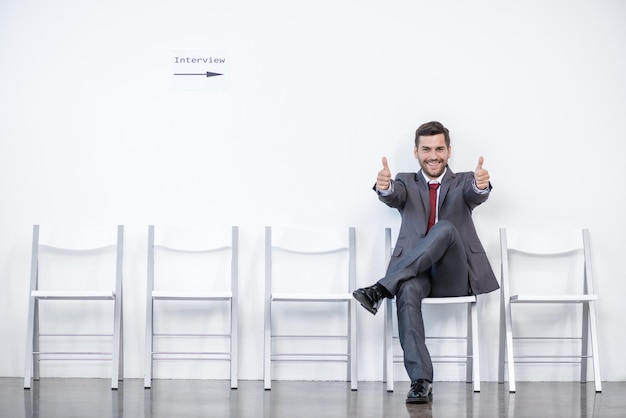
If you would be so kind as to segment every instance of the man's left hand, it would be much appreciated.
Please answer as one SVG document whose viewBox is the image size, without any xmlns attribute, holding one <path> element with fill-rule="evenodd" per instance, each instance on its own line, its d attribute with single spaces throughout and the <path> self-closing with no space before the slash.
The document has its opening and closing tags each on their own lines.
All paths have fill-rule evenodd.
<svg viewBox="0 0 626 418">
<path fill-rule="evenodd" d="M 476 187 L 481 190 L 487 189 L 489 185 L 489 177 L 490 179 L 489 172 L 483 168 L 483 164 L 484 160 L 483 156 L 479 156 L 478 164 L 475 170 L 474 174 Z"/>
</svg>

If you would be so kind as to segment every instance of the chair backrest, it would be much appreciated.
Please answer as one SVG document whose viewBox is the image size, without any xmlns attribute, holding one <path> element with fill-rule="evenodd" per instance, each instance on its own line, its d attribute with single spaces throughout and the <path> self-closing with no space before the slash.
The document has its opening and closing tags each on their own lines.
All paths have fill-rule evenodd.
<svg viewBox="0 0 626 418">
<path fill-rule="evenodd" d="M 34 225 L 32 254 L 33 258 L 33 274 L 31 286 L 31 290 L 67 290 L 80 291 L 121 289 L 122 279 L 123 237 L 124 227 L 120 225 L 116 228 L 112 226 L 78 227 Z"/>
<path fill-rule="evenodd" d="M 539 231 L 524 229 L 514 229 L 500 228 L 500 237 L 502 286 L 504 294 L 515 293 L 571 294 L 593 294 L 593 286 L 589 242 L 589 231 L 585 229 L 556 229 Z"/>
<path fill-rule="evenodd" d="M 217 292 L 234 291 L 238 284 L 238 265 L 239 235 L 237 226 L 159 226 L 149 225 L 148 238 L 148 272 L 149 288 L 154 290 L 173 291 L 200 291 Z"/>
<path fill-rule="evenodd" d="M 320 228 L 312 229 L 268 226 L 265 230 L 266 268 L 266 291 L 268 296 L 271 291 L 277 292 L 314 293 L 348 293 L 355 289 L 356 285 L 355 236 L 355 228 Z"/>
</svg>

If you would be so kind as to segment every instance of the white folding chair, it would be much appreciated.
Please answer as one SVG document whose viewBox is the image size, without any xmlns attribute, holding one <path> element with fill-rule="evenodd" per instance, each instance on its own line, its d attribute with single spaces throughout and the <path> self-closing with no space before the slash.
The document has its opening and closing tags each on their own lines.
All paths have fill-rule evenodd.
<svg viewBox="0 0 626 418">
<path fill-rule="evenodd" d="M 347 362 L 347 378 L 351 383 L 351 390 L 357 390 L 356 308 L 351 294 L 356 284 L 356 266 L 355 227 L 346 228 L 309 230 L 289 228 L 274 228 L 267 226 L 265 230 L 265 307 L 264 330 L 264 389 L 271 389 L 272 367 L 273 362 Z M 325 322 L 321 328 L 314 321 L 320 318 Z M 305 344 L 304 348 L 295 346 L 299 342 Z"/>
<path fill-rule="evenodd" d="M 148 240 L 148 266 L 147 291 L 144 388 L 150 388 L 153 375 L 154 362 L 159 360 L 178 361 L 194 361 L 209 360 L 228 361 L 230 365 L 230 388 L 237 388 L 238 380 L 237 360 L 238 356 L 238 261 L 239 235 L 237 225 L 228 228 L 208 227 L 160 227 L 157 235 L 155 225 L 150 225 Z M 185 320 L 171 325 L 166 325 L 167 318 L 181 318 L 174 313 L 186 315 Z M 187 348 L 191 344 L 195 349 Z M 185 341 L 184 347 L 180 342 Z M 176 341 L 179 345 L 174 347 Z"/>
<path fill-rule="evenodd" d="M 602 391 L 599 365 L 595 302 L 598 296 L 594 294 L 589 243 L 589 233 L 588 229 L 543 231 L 537 232 L 509 230 L 500 228 L 501 265 L 501 319 L 499 353 L 499 382 L 503 383 L 505 379 L 505 364 L 507 364 L 509 391 L 516 392 L 516 378 L 514 364 L 580 364 L 580 382 L 587 382 L 588 359 L 592 360 L 596 393 Z M 540 344 L 540 352 L 531 354 L 515 354 L 515 350 L 530 353 L 529 349 Z M 529 303 L 526 309 L 514 317 L 512 307 L 516 305 L 516 311 Z M 553 350 L 547 355 L 544 347 L 551 343 Z M 581 336 L 576 335 L 576 328 L 582 329 Z M 582 306 L 582 313 L 577 307 Z"/>
<path fill-rule="evenodd" d="M 73 228 L 43 227 L 33 225 L 31 270 L 24 381 L 24 389 L 31 389 L 31 379 L 40 380 L 40 362 L 48 360 L 67 361 L 111 361 L 111 389 L 118 389 L 118 381 L 123 378 L 122 282 L 123 226 L 103 228 Z M 101 351 L 104 339 L 110 339 L 109 351 Z"/>
<path fill-rule="evenodd" d="M 467 331 L 465 335 L 451 336 L 427 336 L 427 343 L 432 340 L 449 341 L 465 341 L 465 353 L 461 355 L 452 354 L 446 355 L 431 355 L 432 363 L 452 363 L 465 364 L 466 370 L 466 383 L 473 382 L 473 392 L 480 392 L 480 373 L 477 304 L 477 298 L 474 294 L 467 296 L 434 298 L 430 297 L 423 299 L 423 305 L 454 305 L 463 304 L 467 305 L 466 327 Z M 403 363 L 403 355 L 394 355 L 394 346 L 398 345 L 397 325 L 394 319 L 396 310 L 395 305 L 395 298 L 385 300 L 384 332 L 385 336 L 384 348 L 383 380 L 387 385 L 387 391 L 394 391 L 394 364 Z M 391 228 L 385 228 L 385 255 L 388 263 L 393 251 L 392 245 Z"/>
</svg>

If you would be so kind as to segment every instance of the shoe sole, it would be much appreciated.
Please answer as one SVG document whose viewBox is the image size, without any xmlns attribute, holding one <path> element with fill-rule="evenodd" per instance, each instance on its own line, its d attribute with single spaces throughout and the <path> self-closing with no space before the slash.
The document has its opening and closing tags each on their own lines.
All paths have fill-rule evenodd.
<svg viewBox="0 0 626 418">
<path fill-rule="evenodd" d="M 375 309 L 367 305 L 367 303 L 360 293 L 354 292 L 353 291 L 353 296 L 361 305 L 361 306 L 374 315 L 376 315 L 377 311 L 377 309 Z"/>
<path fill-rule="evenodd" d="M 406 403 L 417 404 L 426 404 L 432 401 L 432 394 L 433 393 L 429 394 L 427 398 L 408 398 L 406 399 Z"/>
</svg>

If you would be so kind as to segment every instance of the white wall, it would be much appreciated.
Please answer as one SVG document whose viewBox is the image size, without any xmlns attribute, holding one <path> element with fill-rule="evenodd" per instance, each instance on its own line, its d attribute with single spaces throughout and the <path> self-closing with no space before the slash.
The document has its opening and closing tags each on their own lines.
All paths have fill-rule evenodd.
<svg viewBox="0 0 626 418">
<path fill-rule="evenodd" d="M 0 248 L 0 334 L 0 376 L 22 376 L 23 370 L 31 224 L 125 224 L 127 228 L 125 262 L 125 353 L 127 377 L 142 377 L 146 224 L 241 224 L 242 338 L 240 378 L 261 379 L 263 225 L 355 225 L 358 229 L 358 284 L 369 285 L 382 275 L 383 227 L 398 225 L 399 215 L 378 202 L 371 189 L 382 155 L 387 155 L 392 172 L 415 170 L 411 136 L 419 123 L 437 118 L 451 129 L 453 144 L 452 170 L 473 170 L 479 155 L 483 155 L 495 188 L 489 202 L 474 212 L 477 225 L 495 270 L 499 271 L 498 228 L 502 226 L 583 225 L 591 229 L 599 312 L 602 372 L 604 380 L 626 380 L 621 296 L 626 289 L 622 261 L 626 194 L 619 162 L 625 151 L 626 69 L 626 4 L 620 0 L 532 1 L 325 1 L 310 3 L 283 1 L 92 1 L 3 1 L 0 5 L 0 192 L 3 199 Z M 185 90 L 176 87 L 172 73 L 173 50 L 222 51 L 228 63 L 223 89 Z M 382 379 L 382 316 L 371 317 L 364 312 L 359 315 L 360 379 Z M 483 380 L 496 380 L 498 293 L 483 296 L 480 313 L 485 331 L 481 343 Z M 591 193 L 600 195 L 602 203 L 593 203 Z M 558 379 L 550 370 L 538 375 Z"/>
</svg>

